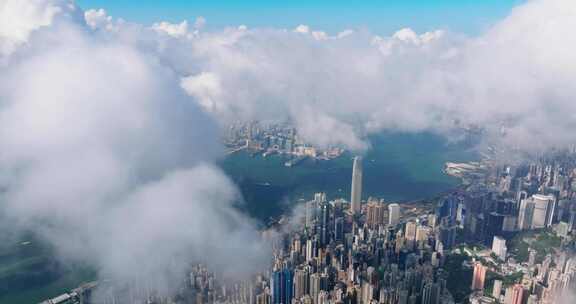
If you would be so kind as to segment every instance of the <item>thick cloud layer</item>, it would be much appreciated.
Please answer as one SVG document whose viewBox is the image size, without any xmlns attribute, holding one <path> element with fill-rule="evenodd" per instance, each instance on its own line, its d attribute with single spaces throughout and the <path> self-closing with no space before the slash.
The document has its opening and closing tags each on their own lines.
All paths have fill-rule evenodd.
<svg viewBox="0 0 576 304">
<path fill-rule="evenodd" d="M 179 87 L 180 79 L 153 54 L 125 42 L 101 38 L 84 23 L 82 12 L 72 4 L 55 1 L 32 1 L 11 0 L 0 2 L 0 16 L 10 16 L 16 21 L 20 14 L 42 18 L 34 25 L 14 24 L 15 35 L 0 35 L 5 51 L 0 71 L 0 180 L 3 190 L 1 207 L 6 215 L 16 219 L 21 227 L 32 229 L 53 243 L 64 258 L 86 261 L 97 267 L 103 276 L 119 279 L 152 277 L 160 282 L 177 282 L 174 271 L 183 271 L 190 262 L 203 262 L 230 275 L 251 272 L 268 261 L 269 253 L 253 223 L 232 206 L 240 198 L 236 188 L 220 170 L 210 164 L 222 154 L 216 123 Z"/>
<path fill-rule="evenodd" d="M 570 130 L 574 124 L 573 110 L 576 93 L 576 37 L 572 32 L 576 24 L 576 2 L 569 0 L 532 0 L 514 9 L 509 16 L 478 37 L 471 37 L 439 30 L 420 34 L 406 28 L 389 37 L 375 35 L 365 31 L 344 31 L 333 36 L 301 24 L 293 30 L 277 29 L 249 29 L 244 26 L 213 32 L 191 31 L 185 32 L 187 23 L 171 25 L 162 22 L 151 27 L 160 37 L 153 38 L 146 27 L 134 25 L 118 27 L 108 35 L 135 42 L 154 51 L 181 76 L 183 88 L 205 108 L 225 122 L 239 118 L 284 119 L 293 121 L 303 136 L 319 145 L 341 144 L 358 151 L 369 147 L 364 135 L 386 129 L 409 131 L 431 130 L 449 135 L 455 128 L 478 126 L 487 130 L 488 139 L 510 147 L 530 151 L 571 144 L 575 139 Z"/>
<path fill-rule="evenodd" d="M 525 149 L 544 148 L 553 145 L 563 146 L 575 142 L 573 133 L 576 90 L 576 37 L 572 32 L 576 25 L 576 2 L 568 0 L 535 0 L 517 8 L 504 20 L 479 37 L 466 37 L 440 31 L 426 33 L 419 35 L 408 29 L 400 30 L 391 37 L 376 37 L 364 32 L 332 37 L 300 27 L 293 32 L 277 30 L 233 30 L 201 36 L 194 44 L 194 50 L 204 64 L 201 71 L 184 79 L 183 86 L 211 110 L 218 112 L 244 113 L 249 116 L 263 117 L 272 113 L 287 113 L 298 125 L 302 134 L 319 144 L 339 143 L 355 148 L 363 148 L 362 132 L 376 132 L 383 129 L 412 131 L 431 130 L 447 133 L 455 127 L 480 126 L 506 144 Z"/>
</svg>

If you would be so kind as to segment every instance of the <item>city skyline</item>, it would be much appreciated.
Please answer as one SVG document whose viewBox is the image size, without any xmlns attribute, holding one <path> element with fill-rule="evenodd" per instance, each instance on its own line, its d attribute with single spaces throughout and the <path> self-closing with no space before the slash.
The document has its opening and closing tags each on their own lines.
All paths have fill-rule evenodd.
<svg viewBox="0 0 576 304">
<path fill-rule="evenodd" d="M 201 265 L 193 266 L 188 283 L 192 293 L 182 292 L 179 297 L 193 299 L 197 303 L 228 303 L 281 304 L 376 303 L 389 304 L 420 303 L 424 304 L 445 303 L 461 303 L 462 297 L 469 303 L 539 304 L 568 303 L 576 283 L 576 260 L 572 233 L 576 228 L 576 205 L 573 200 L 568 201 L 576 192 L 565 187 L 566 176 L 575 181 L 573 167 L 561 168 L 556 161 L 566 163 L 567 159 L 557 158 L 538 163 L 527 163 L 516 167 L 491 164 L 487 159 L 482 160 L 491 169 L 478 171 L 468 186 L 444 196 L 429 211 L 422 205 L 411 207 L 372 198 L 361 202 L 363 206 L 355 213 L 351 202 L 340 199 L 328 200 L 325 193 L 316 193 L 311 200 L 302 205 L 305 209 L 305 218 L 296 217 L 288 221 L 288 230 L 281 229 L 283 237 L 274 240 L 274 259 L 269 274 L 262 273 L 235 283 L 234 291 L 230 292 L 226 281 L 217 281 L 218 274 Z M 528 201 L 518 193 L 532 194 L 529 184 L 535 182 L 540 190 L 534 192 L 561 193 L 562 203 L 552 211 L 554 230 L 547 230 L 535 225 L 527 226 L 531 233 L 524 233 L 521 224 L 512 226 L 510 232 L 502 226 L 494 227 L 492 220 L 484 221 L 485 215 L 520 216 L 517 208 L 509 208 L 510 198 L 517 197 L 511 204 L 519 206 L 521 201 Z M 109 303 L 134 298 L 141 293 L 150 299 L 162 301 L 149 291 L 135 287 L 132 291 L 121 291 L 112 285 L 104 288 L 110 288 Z M 85 301 L 92 290 L 98 290 L 99 282 L 91 282 L 53 299 L 56 304 L 62 300 Z M 534 234 L 558 239 L 559 243 L 548 248 L 539 246 L 539 237 L 527 243 L 529 256 L 523 256 L 518 247 L 518 236 L 524 242 Z M 554 195 L 533 194 L 529 199 L 548 203 Z M 464 274 L 468 275 L 470 286 L 463 289 L 456 278 Z M 461 238 L 471 241 L 480 241 L 471 248 Z M 453 265 L 452 259 L 463 259 L 461 264 Z M 478 188 L 493 183 L 488 190 Z M 512 251 L 508 251 L 507 241 L 511 241 Z M 576 154 L 572 153 L 569 159 L 576 160 Z M 458 232 L 460 241 L 455 241 Z"/>
</svg>

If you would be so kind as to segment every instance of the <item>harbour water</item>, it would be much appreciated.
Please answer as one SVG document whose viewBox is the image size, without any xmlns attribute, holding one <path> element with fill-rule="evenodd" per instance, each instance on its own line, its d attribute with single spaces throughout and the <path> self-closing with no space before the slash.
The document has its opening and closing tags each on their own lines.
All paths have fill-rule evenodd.
<svg viewBox="0 0 576 304">
<path fill-rule="evenodd" d="M 363 199 L 372 196 L 395 202 L 415 200 L 434 196 L 457 186 L 460 181 L 441 172 L 447 161 L 468 161 L 476 159 L 477 155 L 462 143 L 450 143 L 440 136 L 428 133 L 411 134 L 397 133 L 384 133 L 370 139 L 373 148 L 364 154 Z M 326 192 L 329 198 L 343 197 L 349 199 L 353 155 L 348 152 L 336 159 L 328 161 L 317 161 L 307 159 L 291 167 L 284 166 L 285 159 L 279 155 L 264 157 L 243 152 L 239 152 L 228 156 L 220 165 L 240 188 L 245 201 L 242 207 L 252 216 L 262 220 L 280 215 L 292 206 L 299 198 L 309 199 L 314 192 Z"/>
</svg>

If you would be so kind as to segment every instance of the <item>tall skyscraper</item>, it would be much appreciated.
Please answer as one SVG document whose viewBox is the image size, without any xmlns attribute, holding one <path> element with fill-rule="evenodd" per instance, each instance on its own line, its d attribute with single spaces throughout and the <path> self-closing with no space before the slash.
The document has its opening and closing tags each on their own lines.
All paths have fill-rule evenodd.
<svg viewBox="0 0 576 304">
<path fill-rule="evenodd" d="M 396 225 L 399 223 L 400 215 L 400 207 L 398 204 L 394 203 L 389 205 L 388 204 L 389 218 L 389 225 L 395 226 Z"/>
<path fill-rule="evenodd" d="M 334 240 L 339 242 L 344 240 L 344 219 L 343 217 L 339 217 L 335 219 L 334 224 L 335 222 L 334 233 Z"/>
<path fill-rule="evenodd" d="M 309 276 L 307 271 L 305 270 L 299 269 L 294 272 L 294 297 L 295 299 L 300 300 L 304 295 L 308 294 L 309 290 Z"/>
<path fill-rule="evenodd" d="M 492 244 L 492 252 L 502 260 L 506 260 L 507 249 L 506 244 L 506 240 L 503 238 L 498 236 L 494 236 Z"/>
<path fill-rule="evenodd" d="M 405 228 L 405 238 L 408 240 L 415 240 L 416 236 L 417 225 L 416 222 L 412 221 L 410 221 L 406 223 Z"/>
<path fill-rule="evenodd" d="M 410 221 L 406 223 L 405 228 L 405 236 L 406 244 L 409 249 L 413 249 L 416 242 L 415 243 L 416 238 L 417 226 L 416 222 L 412 221 Z"/>
<path fill-rule="evenodd" d="M 407 304 L 408 302 L 408 291 L 405 289 L 401 289 L 398 294 L 398 304 Z"/>
<path fill-rule="evenodd" d="M 329 295 L 327 291 L 321 290 L 318 296 L 318 304 L 328 304 L 329 302 Z"/>
<path fill-rule="evenodd" d="M 525 296 L 524 298 L 525 291 L 522 285 L 520 284 L 515 284 L 514 286 L 509 288 L 506 292 L 506 296 L 505 303 L 508 304 L 523 304 Z M 509 293 L 511 293 L 510 295 L 509 297 Z"/>
<path fill-rule="evenodd" d="M 326 193 L 322 193 L 322 192 L 320 193 L 315 193 L 314 197 L 314 201 L 318 204 L 319 204 L 323 203 L 327 201 L 326 198 Z"/>
<path fill-rule="evenodd" d="M 482 265 L 480 262 L 476 262 L 474 266 L 473 278 L 472 283 L 471 289 L 474 290 L 483 290 L 484 288 L 487 267 Z"/>
<path fill-rule="evenodd" d="M 315 239 L 308 239 L 306 243 L 306 261 L 312 261 L 317 255 L 317 247 L 318 249 L 317 240 Z"/>
<path fill-rule="evenodd" d="M 309 292 L 313 303 L 316 304 L 318 303 L 318 296 L 320 292 L 321 288 L 321 282 L 320 275 L 317 273 L 313 273 L 310 277 Z"/>
<path fill-rule="evenodd" d="M 270 304 L 270 296 L 267 294 L 263 292 L 263 293 L 257 295 L 256 298 L 256 304 Z"/>
<path fill-rule="evenodd" d="M 552 223 L 555 206 L 556 201 L 553 195 L 546 195 L 534 194 L 531 198 L 534 202 L 534 212 L 532 224 L 532 229 L 538 229 L 548 227 L 552 225 Z"/>
<path fill-rule="evenodd" d="M 283 283 L 282 276 L 282 271 L 280 270 L 275 270 L 272 274 L 271 281 L 271 285 L 272 303 L 275 304 L 281 304 L 282 298 Z"/>
<path fill-rule="evenodd" d="M 416 236 L 416 240 L 419 241 L 427 241 L 429 236 L 431 235 L 432 230 L 430 227 L 426 226 L 419 225 L 418 227 L 417 225 Z"/>
<path fill-rule="evenodd" d="M 353 166 L 352 178 L 351 191 L 351 208 L 352 214 L 357 214 L 360 212 L 361 208 L 362 183 L 362 170 L 363 172 L 362 163 L 362 158 L 358 156 L 354 157 Z"/>
<path fill-rule="evenodd" d="M 324 246 L 328 244 L 330 240 L 330 227 L 329 223 L 330 219 L 330 205 L 327 203 L 322 203 L 321 208 L 321 221 L 320 226 L 321 224 L 320 233 L 320 242 L 322 246 Z"/>
<path fill-rule="evenodd" d="M 374 202 L 369 202 L 367 206 L 367 213 L 366 211 L 367 216 L 366 221 L 368 225 L 369 226 L 373 228 L 378 226 L 379 225 L 383 224 L 385 211 L 385 206 L 383 203 L 376 201 L 372 201 Z"/>
<path fill-rule="evenodd" d="M 428 282 L 424 285 L 424 287 L 422 293 L 422 299 L 421 303 L 424 304 L 439 304 L 440 302 L 440 285 L 436 283 Z"/>
<path fill-rule="evenodd" d="M 363 282 L 361 289 L 361 303 L 364 304 L 368 304 L 373 300 L 374 294 L 374 285 L 369 283 L 370 282 Z"/>
<path fill-rule="evenodd" d="M 575 231 L 576 229 L 576 211 L 575 209 L 571 209 L 569 212 L 568 221 L 568 228 L 569 232 Z"/>
<path fill-rule="evenodd" d="M 316 219 L 317 209 L 317 201 L 314 200 L 306 202 L 306 207 L 305 212 L 306 210 L 305 216 L 306 224 L 306 228 L 311 229 L 314 227 L 314 223 Z"/>
<path fill-rule="evenodd" d="M 503 230 L 505 215 L 494 212 L 491 212 L 485 217 L 486 219 L 484 231 L 484 240 L 486 245 L 490 246 L 493 240 L 494 236 L 502 234 Z"/>
<path fill-rule="evenodd" d="M 441 222 L 440 226 L 438 230 L 438 238 L 443 245 L 444 250 L 445 249 L 450 249 L 456 244 L 456 240 L 457 226 L 455 225 L 450 225 L 450 220 L 449 222 L 448 218 L 443 218 Z"/>
<path fill-rule="evenodd" d="M 283 270 L 277 269 L 273 271 L 271 279 L 271 283 L 272 291 L 271 289 L 272 297 L 272 304 L 289 304 L 292 302 L 294 282 L 293 284 L 293 272 L 288 268 L 284 268 Z"/>
<path fill-rule="evenodd" d="M 534 211 L 534 203 L 532 200 L 527 198 L 522 200 L 520 205 L 518 219 L 518 229 L 520 230 L 524 230 L 531 229 L 532 222 Z"/>
<path fill-rule="evenodd" d="M 457 197 L 453 196 L 449 196 L 439 202 L 436 210 L 436 214 L 439 219 L 448 218 L 451 225 L 455 223 L 457 218 L 457 214 L 459 203 Z"/>
<path fill-rule="evenodd" d="M 284 293 L 282 299 L 282 303 L 285 304 L 291 304 L 293 296 L 293 273 L 290 269 L 286 268 L 283 273 L 284 285 Z"/>
<path fill-rule="evenodd" d="M 492 295 L 495 299 L 499 300 L 502 290 L 502 281 L 500 280 L 494 280 L 493 290 Z"/>
<path fill-rule="evenodd" d="M 542 229 L 551 226 L 553 221 L 556 204 L 556 198 L 552 195 L 548 195 L 536 194 L 522 201 L 520 206 L 518 224 L 520 230 L 531 229 Z"/>
</svg>

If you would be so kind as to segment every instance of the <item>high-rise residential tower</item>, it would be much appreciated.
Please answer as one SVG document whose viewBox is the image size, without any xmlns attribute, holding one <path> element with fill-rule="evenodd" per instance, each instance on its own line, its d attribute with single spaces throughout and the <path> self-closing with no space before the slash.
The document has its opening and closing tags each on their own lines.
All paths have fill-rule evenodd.
<svg viewBox="0 0 576 304">
<path fill-rule="evenodd" d="M 501 295 L 502 289 L 502 281 L 500 280 L 494 280 L 493 290 L 492 295 L 496 300 L 499 300 Z"/>
<path fill-rule="evenodd" d="M 521 230 L 526 230 L 531 229 L 534 212 L 534 209 L 535 205 L 532 199 L 525 199 L 523 200 L 522 200 L 520 205 L 518 219 L 518 229 Z"/>
<path fill-rule="evenodd" d="M 544 195 L 536 194 L 531 197 L 535 204 L 534 208 L 534 212 L 532 224 L 532 229 L 539 229 L 549 227 L 552 225 L 556 202 L 554 195 Z"/>
<path fill-rule="evenodd" d="M 535 194 L 528 198 L 521 201 L 518 219 L 518 225 L 520 230 L 533 229 L 540 229 L 548 227 L 552 225 L 556 204 L 556 198 L 552 195 Z"/>
<path fill-rule="evenodd" d="M 372 201 L 368 203 L 367 208 L 366 214 L 367 214 L 366 222 L 368 226 L 373 228 L 384 223 L 385 213 L 386 207 L 383 203 L 375 201 Z"/>
<path fill-rule="evenodd" d="M 506 292 L 506 296 L 508 299 L 504 300 L 506 304 L 510 303 L 511 304 L 523 304 L 526 297 L 525 296 L 526 291 L 525 291 L 524 287 L 520 284 L 515 284 L 514 286 L 509 288 Z M 510 296 L 507 294 L 511 293 L 511 295 Z"/>
<path fill-rule="evenodd" d="M 482 265 L 480 262 L 476 262 L 474 266 L 473 278 L 472 283 L 471 289 L 474 290 L 483 290 L 484 288 L 485 279 L 486 275 L 487 267 Z"/>
<path fill-rule="evenodd" d="M 398 224 L 400 219 L 400 207 L 398 204 L 394 203 L 389 205 L 388 204 L 389 218 L 389 225 L 390 225 L 394 226 Z"/>
<path fill-rule="evenodd" d="M 492 252 L 497 256 L 503 260 L 505 261 L 507 252 L 506 241 L 505 239 L 499 236 L 494 236 L 492 244 Z"/>
<path fill-rule="evenodd" d="M 351 191 L 351 208 L 352 214 L 359 214 L 361 209 L 362 180 L 362 170 L 363 172 L 362 163 L 362 158 L 358 156 L 354 157 L 353 166 L 352 178 Z"/>
</svg>

